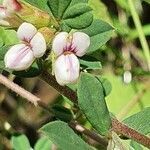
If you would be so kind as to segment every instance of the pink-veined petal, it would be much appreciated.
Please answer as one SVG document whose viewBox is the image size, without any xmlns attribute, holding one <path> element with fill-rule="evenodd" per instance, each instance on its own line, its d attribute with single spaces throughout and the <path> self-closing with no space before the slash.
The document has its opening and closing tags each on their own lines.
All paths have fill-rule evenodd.
<svg viewBox="0 0 150 150">
<path fill-rule="evenodd" d="M 56 56 L 57 56 L 61 55 L 64 51 L 64 49 L 67 43 L 67 39 L 69 34 L 66 32 L 60 32 L 60 33 L 56 35 L 52 43 L 52 49 Z"/>
<path fill-rule="evenodd" d="M 29 68 L 32 63 L 33 63 L 34 59 L 33 53 L 31 49 L 29 48 L 31 47 L 29 47 L 24 44 L 19 44 L 12 46 L 7 52 L 5 55 L 4 60 L 6 68 L 7 68 L 18 71 L 27 69 L 28 68 Z"/>
<path fill-rule="evenodd" d="M 20 39 L 21 40 L 26 42 L 30 42 L 30 41 L 34 36 L 37 32 L 37 31 L 36 27 L 29 23 L 23 22 L 25 23 L 22 23 L 18 29 L 17 34 Z"/>
<path fill-rule="evenodd" d="M 56 60 L 54 64 L 54 72 L 57 82 L 61 85 L 63 85 L 71 83 L 75 83 L 77 80 L 79 76 L 80 66 L 78 58 L 73 54 L 67 54 L 65 55 L 63 54 L 59 56 Z"/>
<path fill-rule="evenodd" d="M 6 7 L 5 7 L 1 5 L 0 6 L 0 20 L 6 18 L 7 16 L 7 11 Z"/>
<path fill-rule="evenodd" d="M 32 39 L 30 43 L 31 46 L 33 51 L 34 57 L 38 58 L 43 56 L 46 50 L 46 42 L 43 35 L 39 32 L 38 31 Z"/>
<path fill-rule="evenodd" d="M 18 2 L 20 1 L 14 0 L 3 0 L 3 6 L 5 6 L 8 10 L 10 12 L 17 11 L 21 10 L 22 7 L 20 3 Z"/>
<path fill-rule="evenodd" d="M 76 46 L 75 53 L 76 55 L 80 57 L 84 55 L 89 47 L 90 45 L 90 37 L 86 34 L 82 32 L 76 32 L 74 33 L 73 34 L 73 39 L 72 43 L 75 48 Z"/>
</svg>

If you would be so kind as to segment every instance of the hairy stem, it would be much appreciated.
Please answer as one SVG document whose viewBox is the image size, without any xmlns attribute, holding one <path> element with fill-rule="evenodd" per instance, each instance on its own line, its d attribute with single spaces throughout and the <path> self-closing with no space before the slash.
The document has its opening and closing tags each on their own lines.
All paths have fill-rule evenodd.
<svg viewBox="0 0 150 150">
<path fill-rule="evenodd" d="M 10 89 L 18 94 L 22 97 L 33 103 L 35 105 L 37 105 L 37 102 L 41 100 L 40 99 L 24 89 L 10 80 L 6 78 L 6 77 L 1 74 L 0 75 L 0 83 L 4 85 L 9 89 Z"/>
<path fill-rule="evenodd" d="M 18 85 L 13 82 L 14 81 L 11 81 L 7 78 L 1 74 L 0 75 L 0 84 L 1 84 L 5 86 L 9 89 L 10 89 L 16 93 L 30 102 L 39 106 L 47 111 L 52 113 L 49 107 L 38 98 L 38 97 L 27 91 Z M 102 146 L 107 147 L 107 145 L 108 141 L 104 138 L 100 136 L 100 135 L 93 131 L 91 131 L 87 129 L 81 125 L 77 122 L 75 121 L 71 121 L 69 124 L 70 127 L 74 130 L 82 134 L 84 134 L 88 136 L 92 139 L 96 141 L 102 145 Z M 61 88 L 65 91 L 61 93 L 70 94 L 69 92 L 65 92 L 67 91 L 63 89 L 65 88 Z M 56 81 L 52 82 L 50 83 L 56 83 L 54 82 Z M 58 87 L 61 89 L 59 85 Z M 71 94 L 69 97 L 71 96 L 72 98 Z M 67 94 L 66 96 L 68 97 Z"/>
<path fill-rule="evenodd" d="M 150 148 L 150 138 L 134 130 L 120 122 L 116 119 L 112 118 L 112 130 L 113 130 L 118 133 L 132 139 L 141 144 L 149 148 Z M 64 93 L 64 97 L 65 96 L 70 99 L 73 102 L 77 102 L 77 93 L 71 89 L 69 89 L 69 94 L 68 94 L 65 92 L 66 90 L 65 87 L 60 86 L 56 81 L 53 76 L 47 72 L 45 70 L 41 76 L 41 78 L 45 81 L 51 86 L 57 89 L 60 94 L 61 93 Z M 70 95 L 73 95 L 75 96 L 72 96 L 72 100 L 70 97 Z M 55 80 L 55 81 L 50 81 L 51 79 Z M 55 85 L 54 85 L 51 83 L 55 83 Z M 61 89 L 60 92 L 58 89 Z M 65 91 L 62 91 L 64 90 L 65 88 Z M 61 87 L 63 88 L 60 88 Z M 68 87 L 67 88 L 68 90 Z"/>
<path fill-rule="evenodd" d="M 115 119 L 112 119 L 112 130 L 119 134 L 123 135 L 134 140 L 143 145 L 149 148 L 150 148 L 150 138 L 134 130 Z M 14 83 L 5 77 L 1 74 L 0 75 L 0 83 L 7 87 L 29 101 L 35 104 L 35 103 L 37 104 L 44 109 L 45 109 L 48 111 L 50 111 L 46 104 L 45 104 L 37 97 L 31 93 L 27 91 L 18 85 Z M 76 122 L 71 122 L 70 125 L 72 128 L 78 132 L 79 132 L 88 136 L 92 139 L 96 141 L 97 141 L 103 145 L 104 145 L 105 141 L 105 138 L 102 138 L 100 135 L 93 131 L 86 129 L 81 125 Z M 69 93 L 68 91 L 67 93 L 65 87 L 60 88 L 61 86 L 55 81 L 51 81 L 49 82 L 48 82 L 51 86 L 56 88 L 57 90 L 60 89 L 59 93 L 64 93 L 64 97 L 65 96 L 68 98 L 72 97 L 74 99 L 69 99 L 76 103 L 77 101 L 77 96 L 76 92 L 75 92 L 67 87 L 67 89 L 69 89 Z M 56 79 L 52 78 L 52 75 L 46 72 L 41 75 L 42 79 L 43 77 L 45 81 L 49 81 L 49 79 L 51 79 L 55 80 Z M 75 97 L 73 97 L 70 95 L 75 95 Z M 55 85 L 52 85 L 52 83 L 55 83 Z M 46 73 L 46 77 L 45 75 Z"/>
</svg>

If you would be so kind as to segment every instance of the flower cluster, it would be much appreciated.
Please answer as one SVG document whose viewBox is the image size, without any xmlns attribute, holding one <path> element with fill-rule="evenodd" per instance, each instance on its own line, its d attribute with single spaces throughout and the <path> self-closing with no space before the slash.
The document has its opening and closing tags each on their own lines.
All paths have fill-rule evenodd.
<svg viewBox="0 0 150 150">
<path fill-rule="evenodd" d="M 64 85 L 69 83 L 73 83 L 76 82 L 79 76 L 80 68 L 80 64 L 78 59 L 77 56 L 79 57 L 83 56 L 86 52 L 90 45 L 90 37 L 86 34 L 82 32 L 76 32 L 68 34 L 67 32 L 60 32 L 54 39 L 52 45 L 52 49 L 55 55 L 56 55 L 56 59 L 54 63 L 53 70 L 57 81 L 60 85 Z"/>
<path fill-rule="evenodd" d="M 7 68 L 18 71 L 23 70 L 24 70 L 30 67 L 33 62 L 36 58 L 39 58 L 43 56 L 46 50 L 46 43 L 43 35 L 39 32 L 37 30 L 32 24 L 24 22 L 20 27 L 19 26 L 17 33 L 18 37 L 21 41 L 21 43 L 13 46 L 9 49 L 5 55 L 4 60 L 6 68 Z"/>
<path fill-rule="evenodd" d="M 57 34 L 53 40 L 52 45 L 52 50 L 56 57 L 55 61 L 54 62 L 53 70 L 57 81 L 60 85 L 63 85 L 76 82 L 79 76 L 80 70 L 80 64 L 78 58 L 78 57 L 82 57 L 86 52 L 90 45 L 90 39 L 88 35 L 82 32 L 66 33 L 68 32 L 59 32 L 61 33 Z M 35 59 L 43 56 L 46 50 L 46 42 L 44 37 L 32 24 L 24 22 L 18 29 L 17 34 L 21 42 L 11 47 L 10 48 L 5 55 L 4 60 L 6 69 L 7 68 L 13 70 L 19 71 L 28 69 L 32 64 Z"/>
</svg>

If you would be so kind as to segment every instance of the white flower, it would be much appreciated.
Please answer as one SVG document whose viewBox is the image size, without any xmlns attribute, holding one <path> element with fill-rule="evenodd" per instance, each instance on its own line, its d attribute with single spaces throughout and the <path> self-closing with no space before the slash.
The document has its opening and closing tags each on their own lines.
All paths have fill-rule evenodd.
<svg viewBox="0 0 150 150">
<path fill-rule="evenodd" d="M 86 34 L 82 32 L 76 32 L 72 34 L 68 34 L 67 32 L 62 32 L 57 35 L 56 36 L 53 41 L 52 48 L 53 51 L 57 57 L 56 60 L 54 64 L 54 70 L 53 70 L 57 81 L 60 85 L 64 85 L 69 83 L 73 83 L 76 82 L 79 76 L 80 66 L 77 56 L 81 57 L 82 56 L 85 54 L 90 45 L 90 37 Z"/>
<path fill-rule="evenodd" d="M 57 82 L 61 85 L 62 85 L 74 82 L 78 79 L 79 75 L 79 71 L 80 67 L 79 61 L 78 59 L 74 54 L 70 53 L 71 54 L 61 55 L 57 58 L 55 62 L 54 67 L 55 68 L 54 71 Z"/>
<path fill-rule="evenodd" d="M 30 67 L 33 62 L 36 58 L 39 58 L 43 56 L 46 50 L 46 43 L 44 38 L 42 34 L 39 32 L 37 30 L 32 24 L 28 23 L 23 23 L 19 28 L 17 32 L 19 38 L 22 42 L 21 44 L 17 44 L 13 46 L 9 49 L 5 55 L 4 60 L 6 68 L 7 68 L 18 71 L 23 70 L 24 70 Z"/>
</svg>

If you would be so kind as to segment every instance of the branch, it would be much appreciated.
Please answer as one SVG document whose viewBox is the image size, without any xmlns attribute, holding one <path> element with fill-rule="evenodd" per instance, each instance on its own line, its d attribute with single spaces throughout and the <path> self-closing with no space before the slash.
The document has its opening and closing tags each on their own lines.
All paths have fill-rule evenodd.
<svg viewBox="0 0 150 150">
<path fill-rule="evenodd" d="M 142 134 L 127 126 L 120 122 L 116 119 L 112 118 L 112 130 L 116 131 L 115 132 L 123 135 L 134 140 L 139 143 L 149 148 L 150 148 L 150 138 Z M 71 101 L 76 103 L 77 101 L 77 96 L 76 92 L 71 89 L 67 87 L 67 90 L 69 90 L 69 95 L 66 91 L 66 86 L 63 86 L 65 87 L 59 85 L 56 81 L 54 77 L 50 74 L 48 72 L 44 71 L 41 76 L 41 78 L 45 81 L 51 86 L 58 90 L 58 91 L 61 95 L 63 93 L 64 96 L 71 100 Z M 55 80 L 53 81 L 50 80 Z M 54 82 L 54 86 L 53 84 Z"/>
<path fill-rule="evenodd" d="M 72 101 L 72 102 L 76 104 L 77 102 L 77 96 L 76 92 L 73 91 L 73 90 L 66 86 L 63 86 L 59 85 L 55 79 L 55 77 L 48 73 L 49 72 L 44 71 L 43 72 L 40 77 L 42 78 L 40 79 L 42 79 L 51 86 L 55 89 L 62 95 L 66 97 Z"/>
<path fill-rule="evenodd" d="M 46 110 L 49 112 L 51 111 L 50 108 L 37 97 L 31 93 L 27 91 L 18 85 L 11 81 L 1 74 L 0 75 L 0 83 L 7 87 L 9 89 L 10 89 L 22 97 L 26 99 L 30 102 L 37 105 Z M 104 138 L 100 136 L 100 135 L 93 131 L 91 131 L 82 126 L 77 122 L 73 121 L 72 120 L 69 124 L 70 127 L 74 130 L 82 134 L 84 134 L 88 136 L 92 139 L 96 141 L 101 145 L 105 147 L 107 147 L 108 141 Z M 65 90 L 67 89 L 61 88 L 60 87 L 62 86 L 57 86 L 60 88 L 58 89 L 63 89 L 62 93 L 69 94 L 71 94 Z M 50 83 L 54 83 L 57 81 L 54 81 Z M 72 97 L 71 95 L 68 97 Z"/>
<path fill-rule="evenodd" d="M 37 97 L 32 94 L 24 89 L 18 85 L 11 81 L 1 74 L 0 75 L 0 83 L 7 87 L 9 89 L 10 89 L 18 94 L 22 97 L 26 99 L 35 105 L 37 105 L 37 102 L 40 101 L 40 98 Z"/>
<path fill-rule="evenodd" d="M 112 119 L 112 124 L 113 128 L 112 126 L 113 131 L 114 131 L 119 134 L 121 134 L 136 141 L 137 142 L 147 147 L 148 148 L 150 148 L 150 138 L 140 133 L 124 124 L 120 122 L 116 119 Z"/>
<path fill-rule="evenodd" d="M 123 135 L 134 140 L 139 143 L 149 148 L 150 148 L 150 138 L 142 134 L 127 126 L 120 122 L 116 119 L 112 119 L 112 130 L 119 134 Z M 0 83 L 4 85 L 8 88 L 15 92 L 32 103 L 37 104 L 44 109 L 50 111 L 46 104 L 45 104 L 37 97 L 24 89 L 11 81 L 2 75 L 0 73 Z M 60 91 L 59 91 L 61 94 L 64 93 L 64 97 L 65 96 L 71 100 L 76 103 L 77 101 L 77 96 L 76 92 L 67 87 L 67 89 L 69 89 L 69 92 L 66 91 L 66 87 L 63 87 L 58 84 L 55 80 L 52 75 L 46 72 L 45 74 L 44 72 L 41 76 L 45 81 L 49 81 L 48 82 L 51 86 L 56 88 L 57 90 L 60 89 Z M 95 132 L 93 131 L 91 131 L 85 128 L 76 122 L 71 122 L 70 125 L 73 129 L 88 136 L 92 139 L 102 144 L 103 146 L 106 141 L 105 140 L 105 139 Z M 52 85 L 52 83 L 55 83 L 55 85 Z M 72 97 L 73 99 L 73 100 L 69 98 Z M 74 97 L 71 95 L 75 95 L 75 97 Z M 55 81 L 50 81 L 50 80 L 54 80 Z"/>
</svg>

